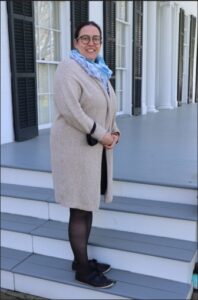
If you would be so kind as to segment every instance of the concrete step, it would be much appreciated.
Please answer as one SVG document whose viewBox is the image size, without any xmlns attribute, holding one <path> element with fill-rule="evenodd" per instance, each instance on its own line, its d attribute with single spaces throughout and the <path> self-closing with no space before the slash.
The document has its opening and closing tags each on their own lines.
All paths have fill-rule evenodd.
<svg viewBox="0 0 198 300">
<path fill-rule="evenodd" d="M 113 193 L 115 196 L 119 196 L 144 199 L 178 203 L 197 205 L 197 190 L 194 188 L 180 188 L 172 186 L 159 185 L 151 184 L 147 184 L 134 182 L 114 180 L 113 189 Z M 53 188 L 52 174 L 49 172 L 38 170 L 24 169 L 8 167 L 5 166 L 1 168 L 1 181 L 2 183 L 22 185 L 37 187 Z"/>
<path fill-rule="evenodd" d="M 195 263 L 197 252 L 197 243 L 188 241 L 160 237 L 129 232 L 93 227 L 90 235 L 88 251 L 90 256 L 100 260 L 102 256 L 102 259 L 112 264 L 113 267 L 133 272 L 187 283 L 191 282 L 192 273 Z M 15 249 L 66 259 L 73 259 L 73 255 L 70 246 L 67 233 L 68 227 L 67 223 L 48 220 L 11 214 L 2 213 L 2 219 L 1 224 L 2 228 L 1 237 L 2 246 Z"/>
<path fill-rule="evenodd" d="M 168 299 L 190 299 L 192 292 L 192 288 L 190 284 L 182 283 L 176 281 L 168 280 L 121 270 L 113 268 L 107 275 L 109 277 L 117 281 L 113 288 L 105 289 L 93 288 L 82 284 L 75 280 L 75 274 L 71 269 L 71 260 L 58 258 L 6 248 L 1 248 L 1 287 L 11 290 L 14 290 L 50 299 Z"/>
<path fill-rule="evenodd" d="M 102 200 L 101 203 L 100 210 L 94 213 L 93 224 L 96 227 L 132 232 L 179 239 L 193 241 L 197 241 L 197 225 L 198 215 L 197 206 L 193 205 L 182 204 L 151 200 L 140 199 L 117 196 L 115 196 L 113 202 L 109 204 L 105 204 Z M 1 184 L 1 210 L 2 212 L 54 220 L 64 222 L 68 222 L 69 216 L 69 210 L 55 202 L 53 189 L 7 184 Z"/>
</svg>

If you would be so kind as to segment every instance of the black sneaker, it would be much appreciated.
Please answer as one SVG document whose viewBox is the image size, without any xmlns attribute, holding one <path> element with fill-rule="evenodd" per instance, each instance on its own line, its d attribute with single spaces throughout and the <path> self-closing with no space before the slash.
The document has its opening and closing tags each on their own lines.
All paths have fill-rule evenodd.
<svg viewBox="0 0 198 300">
<path fill-rule="evenodd" d="M 110 279 L 105 276 L 101 273 L 96 270 L 94 270 L 87 274 L 83 274 L 79 272 L 76 272 L 75 279 L 80 282 L 84 284 L 86 284 L 94 287 L 101 288 L 109 288 L 113 286 L 116 282 L 116 281 Z"/>
<path fill-rule="evenodd" d="M 104 274 L 104 273 L 108 273 L 106 272 L 110 271 L 111 267 L 109 264 L 101 263 L 100 263 L 95 259 L 90 260 L 88 261 L 89 265 L 92 269 L 95 269 Z M 72 263 L 72 270 L 76 270 L 77 268 L 77 263 L 78 262 L 74 261 Z"/>
</svg>

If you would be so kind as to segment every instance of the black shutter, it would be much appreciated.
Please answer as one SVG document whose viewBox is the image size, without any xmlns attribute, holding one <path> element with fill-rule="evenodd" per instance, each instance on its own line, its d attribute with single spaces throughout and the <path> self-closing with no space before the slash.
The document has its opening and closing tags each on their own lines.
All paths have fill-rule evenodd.
<svg viewBox="0 0 198 300">
<path fill-rule="evenodd" d="M 189 60 L 188 81 L 188 103 L 191 103 L 193 95 L 192 96 L 193 90 L 193 72 L 194 60 L 194 56 L 195 38 L 195 33 L 196 23 L 196 19 L 195 17 L 191 15 L 190 24 L 190 37 L 189 54 Z"/>
<path fill-rule="evenodd" d="M 89 17 L 89 2 L 85 0 L 77 1 L 73 0 L 71 1 L 70 2 L 70 7 L 71 25 L 71 48 L 73 48 L 73 44 L 74 34 L 77 27 L 82 23 L 88 21 Z"/>
<path fill-rule="evenodd" d="M 183 71 L 184 53 L 184 10 L 180 8 L 179 21 L 179 36 L 178 55 L 178 68 L 177 87 L 177 96 L 178 106 L 180 106 L 182 102 L 182 95 L 183 77 Z"/>
<path fill-rule="evenodd" d="M 133 77 L 133 82 L 132 109 L 132 114 L 135 115 L 139 115 L 141 112 L 141 105 L 142 83 L 142 51 L 143 29 L 143 1 L 133 1 Z"/>
<path fill-rule="evenodd" d="M 104 59 L 109 68 L 113 71 L 113 74 L 111 78 L 111 83 L 115 90 L 116 70 L 116 1 L 103 1 L 103 25 L 104 31 L 103 29 L 104 35 L 103 40 L 105 41 L 103 42 L 104 48 Z"/>
<path fill-rule="evenodd" d="M 38 135 L 37 106 L 36 77 L 35 39 L 34 28 L 34 22 L 33 1 L 7 1 L 9 34 L 11 69 L 13 112 L 14 123 L 15 141 L 23 141 L 34 137 Z"/>
</svg>

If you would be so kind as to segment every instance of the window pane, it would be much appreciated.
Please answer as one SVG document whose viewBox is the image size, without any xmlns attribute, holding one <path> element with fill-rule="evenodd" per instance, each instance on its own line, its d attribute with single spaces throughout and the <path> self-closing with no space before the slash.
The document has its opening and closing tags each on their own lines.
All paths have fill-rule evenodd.
<svg viewBox="0 0 198 300">
<path fill-rule="evenodd" d="M 35 21 L 35 25 L 38 25 L 38 5 L 39 1 L 34 1 L 34 11 Z"/>
<path fill-rule="evenodd" d="M 56 115 L 56 111 L 53 102 L 54 75 L 57 66 L 57 61 L 60 61 L 60 12 L 60 1 L 34 1 L 35 13 L 35 26 L 36 51 L 37 63 L 37 75 L 38 97 L 38 121 L 40 125 L 42 124 L 51 123 L 55 115 Z M 40 62 L 45 60 L 45 63 Z"/>
<path fill-rule="evenodd" d="M 40 17 L 38 17 L 38 25 L 40 26 L 49 27 L 50 25 L 50 20 L 49 5 L 49 1 L 38 1 L 38 16 L 42 16 Z"/>
<path fill-rule="evenodd" d="M 39 32 L 39 43 L 40 59 L 43 60 L 50 60 L 50 31 L 45 29 L 40 29 Z"/>
<path fill-rule="evenodd" d="M 40 58 L 39 54 L 40 56 L 39 42 L 39 29 L 36 28 L 35 30 L 35 34 L 36 48 L 36 59 L 39 60 Z"/>
<path fill-rule="evenodd" d="M 122 90 L 122 71 L 121 70 L 117 70 L 116 73 L 116 91 L 118 91 Z"/>
<path fill-rule="evenodd" d="M 60 41 L 59 43 L 60 39 L 60 34 L 58 32 L 52 31 L 51 32 L 51 60 L 56 61 L 60 61 Z"/>
<path fill-rule="evenodd" d="M 48 2 L 50 3 L 50 16 L 51 22 L 50 26 L 52 29 L 56 29 L 58 30 L 60 29 L 59 18 L 59 2 L 57 1 L 52 1 Z"/>
<path fill-rule="evenodd" d="M 126 58 L 125 51 L 125 47 L 122 46 L 121 49 L 121 66 L 124 67 L 126 66 L 125 61 L 125 56 Z"/>
<path fill-rule="evenodd" d="M 125 45 L 126 41 L 125 36 L 125 24 L 121 24 L 121 44 L 124 45 Z"/>
<path fill-rule="evenodd" d="M 48 93 L 48 65 L 46 64 L 39 64 L 38 67 L 38 89 L 39 93 Z"/>
<path fill-rule="evenodd" d="M 116 40 L 117 44 L 121 44 L 121 23 L 117 22 L 116 25 Z"/>
<path fill-rule="evenodd" d="M 45 124 L 50 122 L 49 113 L 49 102 L 48 95 L 40 95 L 39 98 L 39 118 L 40 124 Z"/>
<path fill-rule="evenodd" d="M 54 121 L 57 115 L 57 111 L 56 107 L 54 103 L 54 95 L 50 95 L 50 99 L 51 113 L 51 120 Z"/>
<path fill-rule="evenodd" d="M 117 70 L 116 73 L 116 95 L 117 103 L 118 111 L 121 111 L 122 110 L 122 106 L 123 100 L 122 102 L 123 94 L 123 71 L 119 70 Z"/>
<path fill-rule="evenodd" d="M 117 18 L 121 20 L 126 21 L 128 20 L 128 12 L 127 12 L 128 10 L 127 5 L 128 7 L 127 1 L 118 1 L 116 2 L 117 6 L 116 8 Z"/>
<path fill-rule="evenodd" d="M 49 66 L 49 70 L 50 82 L 50 93 L 53 93 L 54 87 L 54 74 L 56 70 L 57 66 L 57 65 L 50 64 Z"/>
<path fill-rule="evenodd" d="M 121 59 L 120 60 L 121 55 L 120 46 L 117 45 L 116 48 L 116 66 L 117 68 L 121 66 L 120 65 Z"/>
</svg>

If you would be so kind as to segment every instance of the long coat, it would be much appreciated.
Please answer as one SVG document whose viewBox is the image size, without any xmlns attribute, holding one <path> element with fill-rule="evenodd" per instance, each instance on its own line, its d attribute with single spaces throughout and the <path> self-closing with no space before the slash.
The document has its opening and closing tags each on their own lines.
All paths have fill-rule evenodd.
<svg viewBox="0 0 198 300">
<path fill-rule="evenodd" d="M 58 114 L 52 126 L 50 139 L 51 149 L 51 157 L 52 171 L 56 202 L 71 208 L 76 208 L 89 211 L 93 211 L 99 209 L 100 199 L 101 165 L 103 147 L 100 142 L 94 146 L 88 146 L 86 138 L 86 134 L 90 132 L 95 121 L 96 123 L 96 130 L 92 136 L 100 141 L 106 132 L 119 132 L 115 120 L 116 109 L 115 94 L 110 82 L 108 82 L 110 93 L 108 94 L 97 79 L 90 77 L 87 73 L 77 62 L 72 59 L 62 60 L 55 73 L 54 90 L 54 100 Z M 104 197 L 105 202 L 112 202 L 112 177 L 113 169 L 112 165 L 113 155 L 113 150 L 106 150 L 107 170 L 107 188 Z"/>
</svg>

